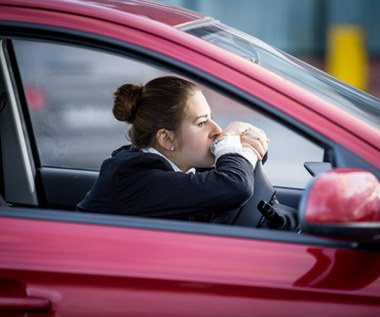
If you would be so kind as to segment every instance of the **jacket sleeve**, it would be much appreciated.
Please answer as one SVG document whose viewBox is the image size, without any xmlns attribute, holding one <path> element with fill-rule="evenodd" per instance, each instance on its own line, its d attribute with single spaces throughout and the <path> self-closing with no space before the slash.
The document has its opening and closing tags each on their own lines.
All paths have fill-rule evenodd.
<svg viewBox="0 0 380 317">
<path fill-rule="evenodd" d="M 152 155 L 144 155 L 145 159 L 141 159 L 129 166 L 122 166 L 114 173 L 114 186 L 116 190 L 118 209 L 124 214 L 168 218 L 180 218 L 188 216 L 195 216 L 205 213 L 216 213 L 237 208 L 241 206 L 253 195 L 254 177 L 252 165 L 243 156 L 236 154 L 227 154 L 219 158 L 214 169 L 208 171 L 188 174 L 172 171 L 163 160 L 157 156 L 152 161 Z"/>
</svg>

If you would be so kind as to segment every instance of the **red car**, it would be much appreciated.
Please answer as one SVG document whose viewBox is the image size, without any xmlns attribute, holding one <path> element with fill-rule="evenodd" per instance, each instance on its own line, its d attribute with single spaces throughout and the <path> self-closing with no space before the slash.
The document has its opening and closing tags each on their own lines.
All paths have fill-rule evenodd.
<svg viewBox="0 0 380 317">
<path fill-rule="evenodd" d="M 0 0 L 0 193 L 4 200 L 0 210 L 0 316 L 257 316 L 380 316 L 380 100 L 331 77 L 251 36 L 197 13 L 150 1 Z M 112 94 L 120 84 L 144 82 L 167 73 L 187 78 L 202 86 L 215 117 L 222 127 L 232 120 L 247 121 L 264 129 L 271 140 L 268 159 L 263 168 L 280 203 L 297 210 L 297 219 L 292 230 L 259 229 L 252 217 L 259 213 L 249 203 L 238 212 L 238 221 L 211 224 L 136 217 L 74 212 L 75 206 L 95 182 L 100 164 L 117 147 L 127 142 L 124 137 L 127 128 L 111 117 Z"/>
</svg>

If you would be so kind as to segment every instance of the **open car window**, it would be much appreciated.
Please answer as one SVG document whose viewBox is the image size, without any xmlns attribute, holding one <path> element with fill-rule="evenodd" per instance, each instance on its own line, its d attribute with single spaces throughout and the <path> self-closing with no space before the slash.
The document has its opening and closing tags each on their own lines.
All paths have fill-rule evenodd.
<svg viewBox="0 0 380 317">
<path fill-rule="evenodd" d="M 126 83 L 143 84 L 156 77 L 170 74 L 167 70 L 127 57 L 80 47 L 47 42 L 15 40 L 14 45 L 18 65 L 27 99 L 32 125 L 41 163 L 44 166 L 75 169 L 98 170 L 103 160 L 110 156 L 112 151 L 129 142 L 126 138 L 128 126 L 116 120 L 112 115 L 113 93 L 121 85 Z M 305 188 L 311 177 L 302 165 L 306 161 L 322 162 L 324 150 L 307 139 L 255 110 L 212 89 L 202 86 L 204 92 L 212 110 L 214 118 L 223 129 L 232 121 L 245 121 L 264 129 L 270 140 L 269 158 L 265 166 L 266 171 L 274 186 Z"/>
</svg>

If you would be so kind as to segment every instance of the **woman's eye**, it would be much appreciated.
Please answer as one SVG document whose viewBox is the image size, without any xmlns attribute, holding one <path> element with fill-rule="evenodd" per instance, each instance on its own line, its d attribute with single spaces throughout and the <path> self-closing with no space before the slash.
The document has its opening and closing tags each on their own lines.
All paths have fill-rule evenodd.
<svg viewBox="0 0 380 317">
<path fill-rule="evenodd" d="M 206 123 L 206 121 L 203 121 L 199 123 L 198 124 L 199 127 L 203 127 Z"/>
</svg>

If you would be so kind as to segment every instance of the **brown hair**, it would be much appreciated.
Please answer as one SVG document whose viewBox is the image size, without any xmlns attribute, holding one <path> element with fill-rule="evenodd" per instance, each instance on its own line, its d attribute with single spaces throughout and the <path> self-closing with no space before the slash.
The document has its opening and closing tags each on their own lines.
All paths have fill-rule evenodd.
<svg viewBox="0 0 380 317">
<path fill-rule="evenodd" d="M 144 148 L 155 145 L 155 137 L 158 130 L 165 129 L 175 131 L 179 128 L 181 121 L 185 118 L 190 97 L 200 88 L 194 84 L 186 80 L 172 76 L 155 78 L 149 82 L 145 86 L 139 85 L 125 84 L 118 88 L 114 95 L 114 102 L 113 113 L 116 119 L 120 121 L 124 121 L 132 124 L 128 134 L 133 145 L 139 148 Z"/>
</svg>

